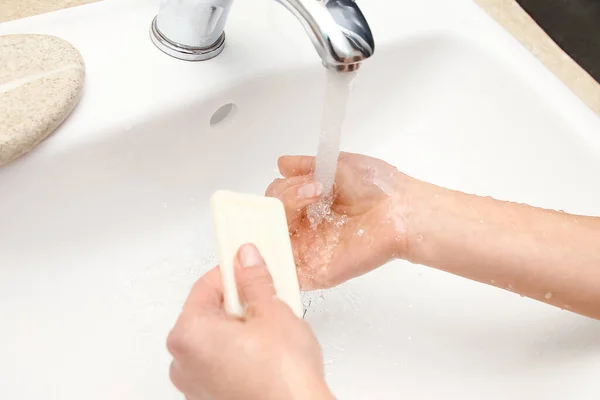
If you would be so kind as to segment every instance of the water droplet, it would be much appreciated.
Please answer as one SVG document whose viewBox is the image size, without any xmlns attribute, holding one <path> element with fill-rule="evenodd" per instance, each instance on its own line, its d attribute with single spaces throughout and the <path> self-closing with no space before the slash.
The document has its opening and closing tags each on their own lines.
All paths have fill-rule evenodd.
<svg viewBox="0 0 600 400">
<path fill-rule="evenodd" d="M 358 236 L 363 236 L 365 232 L 363 229 L 361 229 L 357 232 Z"/>
<path fill-rule="evenodd" d="M 497 282 L 493 279 L 489 281 L 491 282 L 490 283 L 493 285 L 497 284 L 495 283 Z"/>
<path fill-rule="evenodd" d="M 510 283 L 509 285 L 508 283 L 507 290 L 512 291 L 514 291 L 513 287 Z"/>
<path fill-rule="evenodd" d="M 418 236 L 418 241 L 422 241 L 423 240 L 423 236 L 421 235 Z"/>
<path fill-rule="evenodd" d="M 547 292 L 544 296 L 544 298 L 548 300 L 552 298 L 552 296 L 553 296 L 551 292 Z"/>
</svg>

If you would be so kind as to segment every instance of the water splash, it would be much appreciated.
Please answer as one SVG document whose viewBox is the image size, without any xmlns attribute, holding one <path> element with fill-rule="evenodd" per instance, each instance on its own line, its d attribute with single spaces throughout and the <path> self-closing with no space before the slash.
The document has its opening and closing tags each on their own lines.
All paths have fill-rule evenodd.
<svg viewBox="0 0 600 400">
<path fill-rule="evenodd" d="M 304 310 L 303 317 L 304 318 L 309 310 L 310 309 L 315 309 L 323 302 L 325 298 L 324 294 L 325 290 L 316 290 L 308 292 L 301 292 L 301 299 Z"/>
</svg>

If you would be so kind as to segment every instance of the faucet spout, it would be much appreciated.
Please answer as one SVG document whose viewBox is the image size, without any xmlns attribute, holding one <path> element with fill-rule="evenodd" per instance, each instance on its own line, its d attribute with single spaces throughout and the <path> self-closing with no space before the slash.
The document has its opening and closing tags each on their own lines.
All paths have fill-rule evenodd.
<svg viewBox="0 0 600 400">
<path fill-rule="evenodd" d="M 375 45 L 372 33 L 364 15 L 354 0 L 276 0 L 296 16 L 305 29 L 325 67 L 332 69 L 346 71 L 356 70 L 361 62 L 370 57 L 374 52 Z"/>
<path fill-rule="evenodd" d="M 354 0 L 274 0 L 287 8 L 299 21 L 306 31 L 323 63 L 326 68 L 339 71 L 352 71 L 357 69 L 360 63 L 372 55 L 375 47 L 372 33 L 365 17 Z M 151 38 L 155 45 L 164 52 L 176 58 L 191 61 L 208 60 L 220 54 L 225 44 L 225 25 L 233 0 L 163 0 L 159 12 L 151 25 Z"/>
</svg>

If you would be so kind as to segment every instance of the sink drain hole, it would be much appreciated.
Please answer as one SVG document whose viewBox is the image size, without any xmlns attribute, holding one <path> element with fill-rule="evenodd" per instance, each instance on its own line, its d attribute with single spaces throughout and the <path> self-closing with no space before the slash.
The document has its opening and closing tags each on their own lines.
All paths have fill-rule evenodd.
<svg viewBox="0 0 600 400">
<path fill-rule="evenodd" d="M 227 103 L 216 110 L 213 114 L 210 119 L 210 127 L 214 127 L 219 124 L 222 123 L 233 116 L 237 110 L 237 106 L 233 103 Z"/>
</svg>

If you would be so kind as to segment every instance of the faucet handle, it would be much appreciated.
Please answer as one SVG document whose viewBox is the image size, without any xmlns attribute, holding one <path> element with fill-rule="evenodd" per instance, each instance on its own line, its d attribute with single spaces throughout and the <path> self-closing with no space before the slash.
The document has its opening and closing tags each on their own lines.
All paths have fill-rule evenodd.
<svg viewBox="0 0 600 400">
<path fill-rule="evenodd" d="M 374 52 L 374 40 L 369 26 L 362 12 L 354 0 L 275 0 L 287 8 L 300 21 L 311 40 L 325 67 L 339 71 L 352 71 L 358 68 L 361 62 L 370 57 Z M 151 26 L 151 38 L 155 45 L 164 52 L 176 58 L 191 61 L 208 60 L 220 54 L 225 44 L 224 28 L 233 0 L 162 0 L 160 11 Z"/>
</svg>

